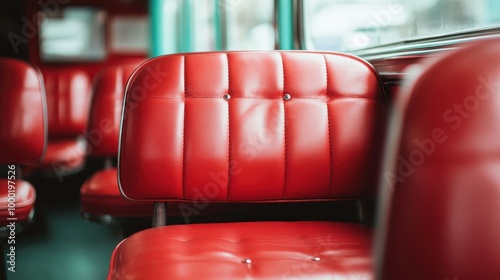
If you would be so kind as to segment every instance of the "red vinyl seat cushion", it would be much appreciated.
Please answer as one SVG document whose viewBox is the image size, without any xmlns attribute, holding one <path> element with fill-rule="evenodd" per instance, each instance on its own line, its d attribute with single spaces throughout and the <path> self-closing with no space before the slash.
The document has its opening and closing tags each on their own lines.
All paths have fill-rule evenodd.
<svg viewBox="0 0 500 280">
<path fill-rule="evenodd" d="M 348 223 L 324 222 L 244 222 L 240 223 L 197 224 L 162 227 L 145 230 L 133 235 L 119 245 L 112 256 L 108 280 L 121 279 L 221 279 L 221 275 L 228 279 L 372 279 L 371 245 L 372 229 L 366 226 Z"/>
<path fill-rule="evenodd" d="M 90 98 L 90 88 L 91 82 L 87 72 L 74 68 L 66 68 L 64 69 L 44 69 L 43 73 L 47 98 L 48 118 L 48 127 L 50 140 L 60 138 L 70 139 L 81 135 L 86 128 L 88 119 Z"/>
<path fill-rule="evenodd" d="M 129 79 L 124 99 L 118 166 L 119 187 L 124 196 L 138 201 L 213 203 L 254 203 L 314 202 L 374 197 L 380 154 L 386 123 L 387 106 L 382 87 L 373 67 L 357 57 L 336 53 L 292 52 L 217 52 L 213 53 L 175 54 L 154 58 L 138 67 Z M 365 226 L 341 222 L 241 222 L 235 223 L 190 224 L 160 227 L 139 232 L 120 244 L 113 254 L 109 279 L 359 279 L 372 279 L 371 243 L 372 229 Z M 229 209 L 222 215 L 229 215 L 234 212 Z M 158 226 L 164 223 L 157 219 Z"/>
<path fill-rule="evenodd" d="M 47 153 L 44 159 L 43 163 L 49 164 L 52 163 L 60 163 L 66 166 L 71 167 L 77 167 L 82 164 L 85 158 L 85 143 L 77 140 L 62 140 L 58 141 L 51 141 L 47 148 Z"/>
<path fill-rule="evenodd" d="M 377 227 L 377 274 L 384 280 L 457 279 L 500 279 L 500 160 L 500 86 L 499 82 L 500 64 L 500 40 L 496 38 L 472 43 L 443 54 L 416 68 L 398 98 L 392 119 L 393 129 L 388 138 L 385 166 L 383 170 L 385 179 L 381 180 L 379 202 L 379 223 Z"/>
<path fill-rule="evenodd" d="M 80 190 L 81 210 L 82 212 L 94 215 L 109 215 L 117 217 L 126 217 L 151 216 L 153 211 L 153 202 L 146 202 L 132 201 L 124 198 L 120 193 L 117 180 L 117 168 L 112 168 L 97 172 L 85 182 Z"/>
<path fill-rule="evenodd" d="M 118 65 L 105 68 L 98 72 L 93 80 L 92 95 L 89 120 L 86 132 L 86 138 L 88 143 L 90 156 L 112 157 L 116 157 L 118 153 L 118 144 L 123 102 L 123 96 L 127 81 L 129 77 L 139 64 L 134 64 Z"/>
<path fill-rule="evenodd" d="M 348 55 L 333 53 L 293 52 L 218 52 L 212 53 L 175 54 L 154 58 L 138 67 L 129 80 L 125 97 L 120 144 L 119 175 L 120 186 L 124 195 L 131 199 L 156 201 L 195 200 L 202 195 L 215 202 L 281 201 L 373 197 L 376 191 L 377 174 L 386 122 L 387 106 L 381 84 L 373 67 L 361 59 Z"/>
<path fill-rule="evenodd" d="M 154 204 L 153 202 L 135 201 L 130 200 L 123 197 L 119 190 L 117 178 L 117 168 L 112 168 L 103 170 L 97 172 L 85 181 L 80 191 L 80 203 L 82 212 L 96 216 L 102 216 L 107 215 L 115 217 L 147 217 L 152 216 Z M 224 204 L 212 203 L 207 205 L 188 202 L 180 202 L 178 203 L 172 202 L 167 204 L 167 215 L 172 216 L 177 216 L 188 215 L 185 220 L 190 222 L 190 217 L 204 216 L 218 214 L 228 210 L 241 212 L 245 209 L 244 205 Z M 183 207 L 178 207 L 183 203 Z"/>
<path fill-rule="evenodd" d="M 22 170 L 28 173 L 35 170 L 42 170 L 47 171 L 48 168 L 57 173 L 60 172 L 71 172 L 80 168 L 84 163 L 86 154 L 85 153 L 85 142 L 75 139 L 65 139 L 61 140 L 52 140 L 48 142 L 46 153 L 42 163 L 35 165 L 25 165 Z"/>
<path fill-rule="evenodd" d="M 27 173 L 35 171 L 49 172 L 54 172 L 58 177 L 73 173 L 80 170 L 85 160 L 85 141 L 80 141 L 77 137 L 82 137 L 87 125 L 90 99 L 90 79 L 87 73 L 79 69 L 66 68 L 64 69 L 44 69 L 43 74 L 45 86 L 47 105 L 47 114 L 48 140 L 47 151 L 42 163 L 36 165 L 32 165 L 22 169 Z"/>
<path fill-rule="evenodd" d="M 120 125 L 124 90 L 127 80 L 138 64 L 138 63 L 123 65 L 118 65 L 106 68 L 100 71 L 94 78 L 92 90 L 93 94 L 91 105 L 89 122 L 85 133 L 88 147 L 88 155 L 93 156 L 110 157 L 114 158 L 117 156 Z M 98 171 L 84 183 L 80 191 L 80 197 L 81 211 L 86 214 L 97 216 L 132 217 L 152 216 L 153 206 L 153 202 L 140 202 L 128 200 L 122 196 L 119 190 L 117 179 L 117 171 L 115 167 L 107 170 Z"/>
<path fill-rule="evenodd" d="M 9 180 L 5 179 L 0 179 L 0 226 L 4 226 L 9 224 L 11 222 L 6 218 L 17 218 L 16 223 L 23 222 L 27 221 L 30 217 L 30 213 L 32 212 L 34 206 L 36 195 L 35 189 L 29 182 L 22 180 L 14 180 L 15 184 L 10 184 L 11 186 L 15 186 L 15 207 L 13 211 L 15 215 L 10 215 L 9 206 L 9 195 L 8 191 L 9 187 Z"/>
<path fill-rule="evenodd" d="M 42 158 L 45 151 L 47 139 L 47 119 L 45 95 L 41 81 L 41 74 L 32 66 L 24 62 L 18 60 L 6 58 L 0 58 L 0 164 L 8 164 L 37 162 Z"/>
</svg>

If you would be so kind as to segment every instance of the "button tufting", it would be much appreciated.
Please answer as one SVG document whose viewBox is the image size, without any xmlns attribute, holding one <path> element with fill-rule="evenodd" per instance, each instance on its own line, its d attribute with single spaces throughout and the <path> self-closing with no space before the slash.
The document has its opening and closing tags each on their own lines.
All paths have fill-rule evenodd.
<svg viewBox="0 0 500 280">
<path fill-rule="evenodd" d="M 240 262 L 247 264 L 251 264 L 252 262 L 252 260 L 248 258 L 244 259 Z"/>
<path fill-rule="evenodd" d="M 283 97 L 285 101 L 287 101 L 291 99 L 291 95 L 289 94 L 285 94 Z"/>
<path fill-rule="evenodd" d="M 231 97 L 229 94 L 224 94 L 223 97 L 224 100 L 228 101 Z"/>
<path fill-rule="evenodd" d="M 311 260 L 315 262 L 319 262 L 321 260 L 320 257 L 313 257 Z"/>
</svg>

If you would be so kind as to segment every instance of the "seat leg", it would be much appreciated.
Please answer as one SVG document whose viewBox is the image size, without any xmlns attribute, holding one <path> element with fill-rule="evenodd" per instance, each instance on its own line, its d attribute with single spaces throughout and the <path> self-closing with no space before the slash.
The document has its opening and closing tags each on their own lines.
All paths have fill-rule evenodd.
<svg viewBox="0 0 500 280">
<path fill-rule="evenodd" d="M 166 218 L 167 204 L 164 202 L 156 202 L 154 205 L 153 225 L 153 227 L 158 227 L 165 226 L 166 224 Z"/>
</svg>

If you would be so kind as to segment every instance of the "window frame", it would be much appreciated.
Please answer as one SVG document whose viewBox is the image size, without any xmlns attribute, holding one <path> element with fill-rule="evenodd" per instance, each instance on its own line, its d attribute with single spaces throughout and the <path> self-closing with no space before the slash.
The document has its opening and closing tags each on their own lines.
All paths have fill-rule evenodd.
<svg viewBox="0 0 500 280">
<path fill-rule="evenodd" d="M 420 37 L 412 39 L 405 39 L 391 43 L 378 45 L 357 50 L 347 51 L 348 53 L 359 56 L 369 61 L 393 58 L 400 58 L 412 56 L 422 56 L 446 50 L 457 48 L 460 44 L 486 38 L 496 37 L 500 37 L 500 24 L 487 27 L 474 28 L 461 31 L 452 32 Z M 307 10 L 304 0 L 294 0 L 298 2 L 298 8 L 300 12 L 299 20 L 301 25 L 297 29 L 301 31 L 296 33 L 299 49 L 304 50 L 312 49 L 309 40 L 307 29 Z"/>
</svg>

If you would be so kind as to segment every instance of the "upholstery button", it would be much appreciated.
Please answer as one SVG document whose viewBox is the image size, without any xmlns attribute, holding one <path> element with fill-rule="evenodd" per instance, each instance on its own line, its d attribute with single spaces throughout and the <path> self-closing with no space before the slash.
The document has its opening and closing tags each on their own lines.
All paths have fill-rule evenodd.
<svg viewBox="0 0 500 280">
<path fill-rule="evenodd" d="M 248 258 L 244 259 L 243 258 L 242 263 L 248 264 L 251 264 L 252 262 L 252 260 Z"/>
<path fill-rule="evenodd" d="M 285 94 L 283 98 L 284 98 L 285 101 L 287 101 L 291 99 L 291 95 L 289 94 Z"/>
<path fill-rule="evenodd" d="M 313 257 L 311 260 L 315 262 L 319 262 L 321 260 L 320 257 Z"/>
<path fill-rule="evenodd" d="M 224 100 L 228 101 L 231 97 L 229 94 L 224 94 L 223 97 Z"/>
</svg>

